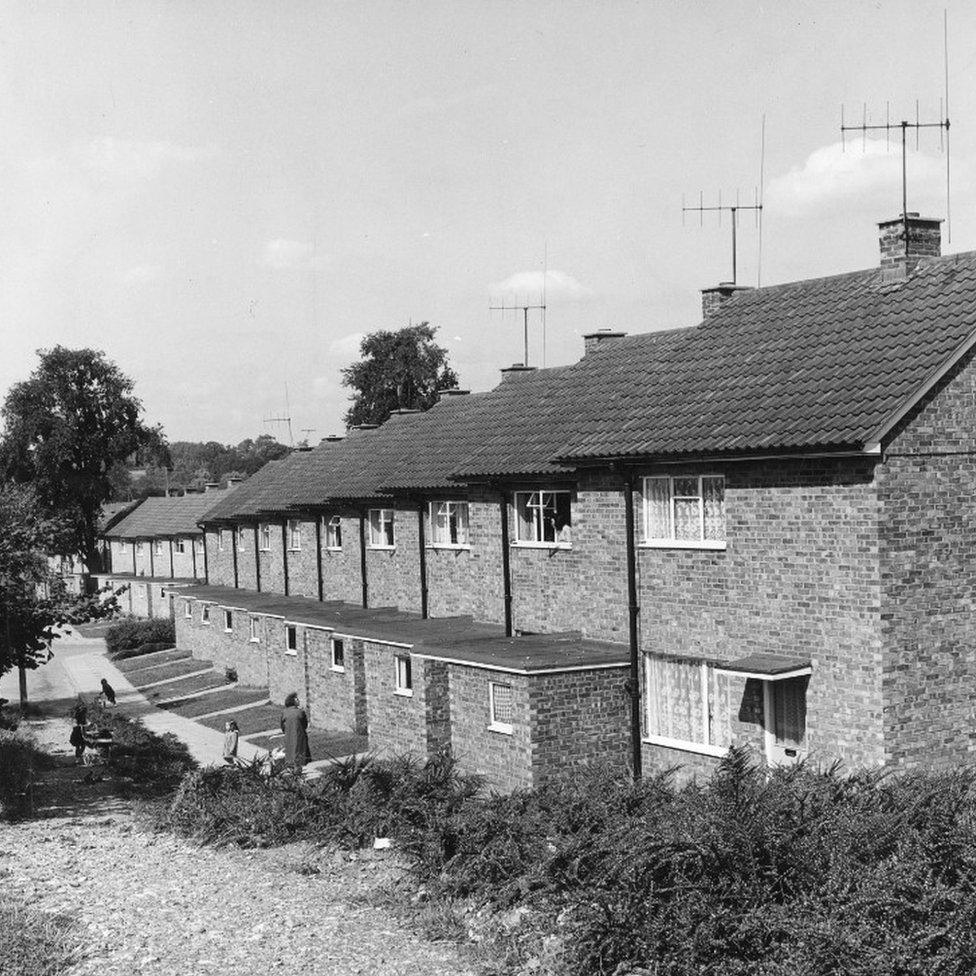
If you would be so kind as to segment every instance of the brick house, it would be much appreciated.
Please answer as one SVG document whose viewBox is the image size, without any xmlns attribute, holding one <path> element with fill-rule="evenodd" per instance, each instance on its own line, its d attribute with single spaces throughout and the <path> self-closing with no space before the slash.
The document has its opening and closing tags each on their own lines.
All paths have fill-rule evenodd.
<svg viewBox="0 0 976 976">
<path fill-rule="evenodd" d="M 285 587 L 269 569 L 255 585 L 239 565 L 228 582 L 226 551 L 209 589 L 187 591 L 187 603 L 244 601 L 275 587 L 282 630 L 278 687 L 291 683 L 328 722 L 356 722 L 382 748 L 423 752 L 446 741 L 499 787 L 530 783 L 577 762 L 640 762 L 646 770 L 679 764 L 706 774 L 732 743 L 750 744 L 770 764 L 810 756 L 857 765 L 936 766 L 966 761 L 976 749 L 976 658 L 972 572 L 976 507 L 971 488 L 976 462 L 976 253 L 939 257 L 939 222 L 910 216 L 880 225 L 882 261 L 866 271 L 757 289 L 720 286 L 704 291 L 702 324 L 635 336 L 602 331 L 586 337 L 586 354 L 573 366 L 542 370 L 514 367 L 486 394 L 447 397 L 434 408 L 318 447 L 255 476 L 250 511 L 239 494 L 207 532 L 208 551 L 220 526 L 298 523 L 299 549 L 314 538 L 312 559 L 298 560 L 282 541 Z M 354 678 L 332 713 L 325 704 L 340 673 Z M 332 671 L 335 635 L 350 666 Z"/>
</svg>

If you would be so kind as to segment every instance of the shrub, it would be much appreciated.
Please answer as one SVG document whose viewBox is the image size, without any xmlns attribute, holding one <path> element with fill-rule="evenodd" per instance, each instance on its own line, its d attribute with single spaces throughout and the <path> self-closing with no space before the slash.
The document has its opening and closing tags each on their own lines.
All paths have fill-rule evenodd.
<svg viewBox="0 0 976 976">
<path fill-rule="evenodd" d="M 122 649 L 112 654 L 112 660 L 122 660 L 140 656 L 172 648 L 174 646 L 172 641 L 160 641 L 142 644 L 133 648 Z"/>
<path fill-rule="evenodd" d="M 119 622 L 108 629 L 105 636 L 106 645 L 110 656 L 115 657 L 119 652 L 131 650 L 149 644 L 161 643 L 171 647 L 175 642 L 175 629 L 173 621 L 166 619 L 156 619 L 146 620 L 128 619 Z"/>
<path fill-rule="evenodd" d="M 4 976 L 53 976 L 64 971 L 74 959 L 72 925 L 70 919 L 39 911 L 26 906 L 8 894 L 0 893 L 0 957 Z"/>
<path fill-rule="evenodd" d="M 54 762 L 51 757 L 37 748 L 32 741 L 20 733 L 0 729 L 0 817 L 11 821 L 31 814 L 34 776 L 37 770 L 50 768 Z"/>
</svg>

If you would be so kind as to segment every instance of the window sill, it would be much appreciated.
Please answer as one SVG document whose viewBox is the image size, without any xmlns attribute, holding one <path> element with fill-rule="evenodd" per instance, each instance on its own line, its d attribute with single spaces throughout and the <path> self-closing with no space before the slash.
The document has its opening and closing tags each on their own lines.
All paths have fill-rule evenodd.
<svg viewBox="0 0 976 976">
<path fill-rule="evenodd" d="M 643 736 L 642 741 L 647 744 L 656 745 L 678 750 L 707 756 L 715 758 L 724 758 L 728 752 L 728 748 L 693 742 L 655 735 Z"/>
<path fill-rule="evenodd" d="M 231 628 L 224 628 L 224 633 L 229 634 L 233 634 L 233 629 Z"/>
<path fill-rule="evenodd" d="M 394 545 L 379 545 L 367 544 L 367 551 L 395 551 L 397 547 Z"/>
<path fill-rule="evenodd" d="M 542 542 L 538 542 L 520 541 L 516 540 L 510 544 L 512 548 L 538 549 L 555 550 L 568 550 L 572 549 L 572 543 Z"/>
<path fill-rule="evenodd" d="M 329 546 L 325 547 L 325 552 L 337 552 L 341 553 L 343 551 L 341 546 Z"/>
<path fill-rule="evenodd" d="M 271 552 L 271 548 L 269 547 L 262 547 L 258 549 L 259 553 L 267 553 Z"/>
<path fill-rule="evenodd" d="M 333 672 L 343 674 L 347 671 L 344 666 L 332 665 L 330 669 Z"/>
<path fill-rule="evenodd" d="M 394 695 L 402 697 L 413 698 L 413 693 L 412 689 L 398 689 L 400 688 L 394 690 Z"/>
<path fill-rule="evenodd" d="M 512 735 L 513 733 L 513 726 L 508 724 L 498 723 L 491 723 L 488 727 L 488 731 L 501 734 Z"/>
<path fill-rule="evenodd" d="M 249 643 L 257 644 L 261 642 L 259 638 L 249 638 Z"/>
<path fill-rule="evenodd" d="M 426 548 L 438 550 L 457 551 L 471 551 L 471 545 L 467 544 L 432 543 L 428 543 Z"/>
<path fill-rule="evenodd" d="M 651 540 L 639 543 L 639 548 L 646 549 L 683 549 L 713 551 L 725 551 L 728 544 L 724 541 L 700 540 Z"/>
<path fill-rule="evenodd" d="M 286 656 L 296 656 L 297 658 L 298 653 L 297 649 L 286 649 L 285 652 Z"/>
<path fill-rule="evenodd" d="M 288 547 L 288 552 L 291 553 L 302 552 L 301 547 Z"/>
</svg>

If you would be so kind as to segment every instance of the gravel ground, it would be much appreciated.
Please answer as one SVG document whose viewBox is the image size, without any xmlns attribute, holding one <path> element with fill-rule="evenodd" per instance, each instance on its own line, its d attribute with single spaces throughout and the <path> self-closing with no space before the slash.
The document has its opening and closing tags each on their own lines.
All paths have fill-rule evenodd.
<svg viewBox="0 0 976 976">
<path fill-rule="evenodd" d="M 0 884 L 43 912 L 61 913 L 74 921 L 81 960 L 69 970 L 69 976 L 173 976 L 185 974 L 225 974 L 257 976 L 287 971 L 315 976 L 440 976 L 473 974 L 451 943 L 429 943 L 407 930 L 383 909 L 369 903 L 398 872 L 385 851 L 354 855 L 328 852 L 316 857 L 302 845 L 270 851 L 212 850 L 142 828 L 131 807 L 108 794 L 92 796 L 65 755 L 56 776 L 60 778 L 59 809 L 31 822 L 0 827 Z M 60 722 L 49 722 L 37 730 L 40 739 L 62 743 L 67 731 Z M 306 873 L 310 864 L 321 873 Z"/>
</svg>

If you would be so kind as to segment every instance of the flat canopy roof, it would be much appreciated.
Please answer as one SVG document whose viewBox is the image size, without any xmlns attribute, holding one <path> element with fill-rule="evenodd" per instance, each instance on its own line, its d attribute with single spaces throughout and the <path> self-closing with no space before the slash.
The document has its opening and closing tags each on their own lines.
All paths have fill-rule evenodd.
<svg viewBox="0 0 976 976">
<path fill-rule="evenodd" d="M 810 674 L 812 670 L 809 658 L 799 658 L 771 653 L 760 652 L 719 665 L 716 670 L 769 681 L 786 679 Z"/>
</svg>

